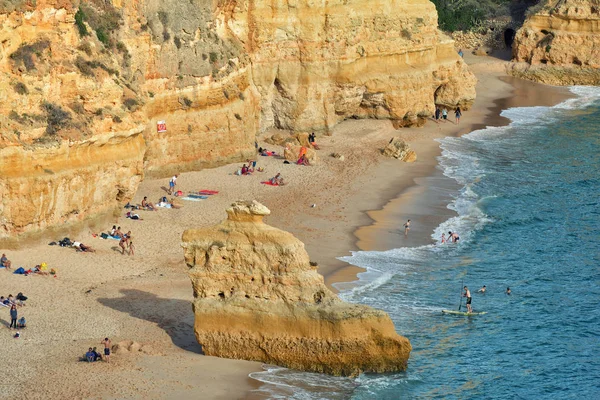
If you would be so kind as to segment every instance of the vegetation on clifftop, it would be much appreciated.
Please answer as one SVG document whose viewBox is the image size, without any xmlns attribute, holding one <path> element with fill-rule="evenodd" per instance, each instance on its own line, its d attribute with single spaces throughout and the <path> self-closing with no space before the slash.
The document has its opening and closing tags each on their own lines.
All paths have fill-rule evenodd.
<svg viewBox="0 0 600 400">
<path fill-rule="evenodd" d="M 442 30 L 451 32 L 456 31 L 470 31 L 475 30 L 483 26 L 491 19 L 502 17 L 516 19 L 520 19 L 526 8 L 537 4 L 541 0 L 431 0 L 435 5 L 438 12 L 438 24 Z M 543 0 L 541 2 L 547 2 Z"/>
</svg>

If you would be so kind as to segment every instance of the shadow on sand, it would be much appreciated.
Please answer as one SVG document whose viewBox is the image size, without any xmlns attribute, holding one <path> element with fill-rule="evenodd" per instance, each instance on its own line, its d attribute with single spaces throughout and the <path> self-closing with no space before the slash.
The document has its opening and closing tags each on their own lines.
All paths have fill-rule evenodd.
<svg viewBox="0 0 600 400">
<path fill-rule="evenodd" d="M 194 315 L 192 309 L 192 305 L 190 301 L 175 299 L 162 298 L 152 293 L 131 289 L 123 289 L 119 292 L 124 296 L 117 298 L 102 298 L 98 299 L 99 303 L 121 312 L 127 313 L 133 317 L 155 323 L 169 335 L 174 344 L 182 349 L 203 355 L 201 346 L 196 340 L 194 333 Z"/>
</svg>

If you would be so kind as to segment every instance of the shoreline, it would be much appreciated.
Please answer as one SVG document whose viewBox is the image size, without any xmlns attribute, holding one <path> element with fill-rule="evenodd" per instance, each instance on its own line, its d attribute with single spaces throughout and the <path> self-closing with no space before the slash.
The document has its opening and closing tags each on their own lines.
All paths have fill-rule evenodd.
<svg viewBox="0 0 600 400">
<path fill-rule="evenodd" d="M 39 276 L 26 277 L 6 273 L 0 283 L 1 294 L 24 292 L 30 299 L 22 310 L 30 325 L 17 343 L 10 335 L 0 335 L 0 344 L 5 350 L 0 360 L 37 359 L 35 365 L 20 363 L 4 378 L 14 384 L 4 390 L 38 398 L 42 389 L 47 396 L 64 397 L 65 393 L 77 397 L 140 397 L 163 398 L 174 393 L 180 398 L 196 398 L 201 393 L 212 398 L 244 398 L 261 384 L 247 375 L 262 370 L 261 363 L 201 356 L 193 331 L 194 317 L 191 307 L 193 297 L 180 243 L 183 230 L 216 224 L 226 217 L 225 210 L 234 200 L 255 199 L 266 205 L 273 213 L 265 219 L 268 224 L 290 232 L 305 243 L 306 249 L 330 288 L 334 283 L 355 281 L 362 270 L 337 259 L 353 251 L 417 245 L 428 239 L 441 213 L 449 211 L 436 193 L 428 193 L 432 180 L 441 179 L 437 158 L 441 151 L 435 139 L 464 134 L 478 128 L 509 122 L 496 114 L 507 107 L 555 98 L 567 98 L 568 89 L 551 87 L 505 77 L 503 62 L 493 58 L 465 55 L 466 60 L 478 77 L 478 98 L 474 106 L 464 114 L 461 124 L 428 122 L 424 127 L 395 130 L 387 120 L 354 120 L 342 122 L 334 128 L 332 135 L 316 138 L 321 147 L 318 163 L 310 167 L 282 164 L 282 158 L 258 156 L 258 164 L 267 170 L 244 178 L 232 174 L 239 165 L 227 165 L 208 170 L 184 173 L 179 176 L 178 188 L 186 192 L 204 189 L 219 190 L 219 194 L 200 202 L 179 201 L 183 209 L 162 209 L 157 212 L 139 211 L 142 221 L 124 219 L 125 209 L 106 220 L 106 229 L 115 224 L 132 233 L 136 248 L 135 256 L 120 255 L 119 242 L 91 236 L 87 225 L 70 231 L 72 238 L 95 248 L 97 253 L 77 253 L 72 249 L 46 245 L 50 234 L 22 244 L 18 249 L 6 251 L 14 266 L 32 267 L 43 262 L 58 269 L 58 278 Z M 114 343 L 134 341 L 150 348 L 147 353 L 125 352 L 116 355 L 110 364 L 89 365 L 75 362 L 78 355 L 108 335 Z M 407 163 L 382 157 L 380 151 L 394 135 L 403 138 L 417 153 L 417 162 Z M 139 203 L 146 194 L 153 202 L 163 195 L 167 179 L 143 180 L 131 204 Z M 283 187 L 272 187 L 259 184 L 280 171 L 289 184 Z M 408 241 L 397 231 L 408 215 L 422 215 L 414 219 Z M 39 348 L 48 336 L 53 338 L 52 347 L 40 355 Z M 272 131 L 259 137 L 259 145 L 280 151 L 262 140 L 276 132 Z M 345 162 L 329 156 L 332 151 L 345 155 Z M 42 372 L 49 368 L 58 372 L 49 378 Z M 517 81 L 524 85 L 521 93 L 513 87 Z M 28 384 L 34 376 L 37 383 L 34 388 Z M 540 92 L 539 99 L 530 92 Z"/>
<path fill-rule="evenodd" d="M 383 196 L 379 206 L 365 212 L 369 219 L 369 223 L 356 226 L 353 233 L 355 240 L 350 251 L 383 251 L 405 247 L 414 247 L 436 243 L 430 236 L 438 225 L 457 214 L 446 207 L 453 200 L 449 194 L 461 188 L 454 180 L 443 175 L 437 160 L 441 153 L 440 145 L 435 141 L 435 149 L 430 149 L 431 154 L 429 159 L 435 161 L 428 175 L 413 175 L 410 184 L 405 185 L 397 195 L 387 198 Z M 552 106 L 574 97 L 566 87 L 556 87 L 511 77 L 502 72 L 491 74 L 484 80 L 480 79 L 478 67 L 484 68 L 484 64 L 503 63 L 499 60 L 490 62 L 490 57 L 464 56 L 467 62 L 478 77 L 477 98 L 474 107 L 465 115 L 470 116 L 471 111 L 480 112 L 481 120 L 476 120 L 446 136 L 456 137 L 488 127 L 499 127 L 508 125 L 511 121 L 499 114 L 506 109 L 517 107 Z M 359 274 L 367 270 L 340 260 L 341 265 L 324 276 L 328 285 L 338 292 L 338 287 L 351 288 L 360 280 Z M 489 85 L 494 79 L 510 86 L 502 88 L 500 96 L 478 96 L 484 89 L 479 87 L 481 83 Z M 404 237 L 402 226 L 407 219 L 411 219 L 411 227 L 408 237 Z M 415 214 L 421 226 L 415 226 Z"/>
</svg>

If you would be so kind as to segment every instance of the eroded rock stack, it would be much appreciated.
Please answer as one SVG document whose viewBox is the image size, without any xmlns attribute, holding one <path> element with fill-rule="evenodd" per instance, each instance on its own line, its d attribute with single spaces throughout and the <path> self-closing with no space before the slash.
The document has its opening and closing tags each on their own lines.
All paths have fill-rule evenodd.
<svg viewBox="0 0 600 400">
<path fill-rule="evenodd" d="M 184 231 L 182 244 L 194 290 L 195 334 L 206 355 L 260 361 L 297 369 L 339 375 L 355 375 L 361 372 L 379 372 L 405 370 L 411 347 L 409 341 L 396 333 L 392 322 L 386 313 L 369 307 L 343 302 L 324 285 L 323 277 L 316 271 L 317 267 L 311 263 L 302 243 L 291 234 L 265 224 L 262 219 L 271 212 L 259 202 L 237 201 L 227 211 L 228 219 L 213 227 Z"/>
<path fill-rule="evenodd" d="M 517 32 L 513 47 L 513 58 L 515 62 L 510 66 L 509 73 L 515 76 L 555 85 L 600 85 L 600 0 L 564 0 L 557 2 L 548 2 L 536 13 L 528 17 L 521 29 Z"/>
</svg>

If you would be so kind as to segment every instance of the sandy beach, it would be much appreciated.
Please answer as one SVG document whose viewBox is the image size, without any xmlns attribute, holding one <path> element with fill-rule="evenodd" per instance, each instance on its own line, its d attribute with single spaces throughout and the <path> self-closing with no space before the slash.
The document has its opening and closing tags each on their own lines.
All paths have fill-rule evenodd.
<svg viewBox="0 0 600 400">
<path fill-rule="evenodd" d="M 452 112 L 449 122 L 428 121 L 425 127 L 395 130 L 389 121 L 363 120 L 346 121 L 336 126 L 331 136 L 317 136 L 319 162 L 312 166 L 285 165 L 280 157 L 257 157 L 257 165 L 266 171 L 238 177 L 232 173 L 242 164 L 180 174 L 177 188 L 185 193 L 207 189 L 220 192 L 198 202 L 177 200 L 182 208 L 138 212 L 142 220 L 125 219 L 126 208 L 118 217 L 109 218 L 103 223 L 57 233 L 53 240 L 68 236 L 93 247 L 96 253 L 78 253 L 74 249 L 48 245 L 47 239 L 24 243 L 17 249 L 3 250 L 16 267 L 30 268 L 43 262 L 58 270 L 56 276 L 23 276 L 0 270 L 0 295 L 23 293 L 30 298 L 18 311 L 29 323 L 18 340 L 9 329 L 8 309 L 0 310 L 5 332 L 0 337 L 0 363 L 7 367 L 0 388 L 0 399 L 19 395 L 25 398 L 174 398 L 240 399 L 247 397 L 256 383 L 247 374 L 261 370 L 260 363 L 202 356 L 193 332 L 192 291 L 180 243 L 183 230 L 214 224 L 225 218 L 225 210 L 231 202 L 240 199 L 255 199 L 269 207 L 272 213 L 266 220 L 268 224 L 291 232 L 305 243 L 312 260 L 317 262 L 327 284 L 353 281 L 360 270 L 336 259 L 354 250 L 381 250 L 430 242 L 432 229 L 452 213 L 446 207 L 449 192 L 455 188 L 436 167 L 440 149 L 435 139 L 467 133 L 484 126 L 507 124 L 498 112 L 509 107 L 556 104 L 569 96 L 568 89 L 551 87 L 506 77 L 503 61 L 490 57 L 474 57 L 469 54 L 465 58 L 479 79 L 476 102 L 456 126 Z M 382 157 L 380 151 L 394 135 L 403 138 L 417 152 L 418 159 L 414 164 Z M 110 363 L 90 363 L 78 361 L 90 346 L 102 348 L 101 341 L 106 336 L 123 349 L 112 356 Z M 110 229 L 114 223 L 124 232 L 132 231 L 135 255 L 122 255 L 117 241 L 92 236 Z M 140 203 L 145 195 L 153 202 L 166 195 L 167 178 L 143 181 L 132 203 Z M 273 187 L 260 184 L 280 171 L 288 184 L 282 187 Z M 400 225 L 409 218 L 413 221 L 410 233 L 406 238 Z M 431 185 L 443 181 L 447 192 L 432 191 Z M 259 140 L 258 145 L 283 153 L 281 149 Z M 334 152 L 344 155 L 344 161 L 328 156 Z M 261 140 L 275 133 L 266 132 Z"/>
</svg>

